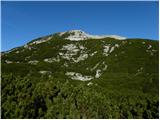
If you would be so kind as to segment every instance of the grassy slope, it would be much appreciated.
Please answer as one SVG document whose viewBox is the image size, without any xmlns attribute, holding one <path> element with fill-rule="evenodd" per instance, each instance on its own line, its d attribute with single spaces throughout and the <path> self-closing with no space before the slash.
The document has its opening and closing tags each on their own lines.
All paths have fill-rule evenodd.
<svg viewBox="0 0 160 120">
<path fill-rule="evenodd" d="M 41 70 L 45 70 L 52 71 L 52 75 L 53 79 L 57 80 L 63 83 L 68 80 L 75 86 L 79 86 L 79 84 L 82 84 L 86 90 L 93 91 L 98 94 L 100 92 L 108 94 L 111 96 L 117 95 L 117 97 L 124 96 L 129 96 L 132 100 L 138 95 L 145 98 L 150 96 L 158 97 L 158 81 L 159 77 L 158 72 L 158 42 L 149 40 L 137 39 L 130 39 L 123 41 L 119 41 L 112 39 L 107 38 L 100 40 L 91 40 L 75 42 L 75 41 L 62 40 L 56 37 L 51 40 L 45 43 L 32 46 L 32 50 L 25 49 L 22 47 L 18 48 L 19 52 L 20 50 L 24 51 L 17 54 L 15 53 L 17 50 L 2 56 L 2 75 L 7 73 L 11 73 L 17 76 L 28 76 L 28 79 L 32 80 L 32 86 L 33 88 L 39 85 L 39 84 L 43 84 L 43 81 L 40 81 L 40 78 L 46 80 L 49 78 L 47 76 L 43 76 L 37 72 Z M 80 44 L 86 47 L 88 53 L 92 53 L 97 50 L 99 52 L 93 56 L 87 59 L 78 63 L 72 63 L 69 61 L 61 60 L 60 62 L 48 63 L 43 62 L 44 58 L 56 57 L 63 45 L 71 43 L 74 44 Z M 95 75 L 95 70 L 91 72 L 86 70 L 87 67 L 91 68 L 95 66 L 96 63 L 101 63 L 100 67 L 102 67 L 102 62 L 104 62 L 108 65 L 107 69 L 100 78 L 91 81 L 98 87 L 93 86 L 89 89 L 86 85 L 88 82 L 75 81 L 70 79 L 64 75 L 66 71 L 75 71 L 81 73 L 85 75 Z M 103 45 L 110 44 L 112 45 L 117 44 L 121 46 L 115 49 L 110 55 L 106 57 L 102 54 L 103 50 Z M 150 52 L 145 52 L 151 44 L 153 49 L 157 50 L 152 56 Z M 36 65 L 31 65 L 26 62 L 31 60 L 39 60 L 40 62 Z M 19 61 L 22 63 L 15 63 L 7 64 L 3 62 L 7 59 L 13 61 Z M 69 67 L 63 67 L 64 62 L 68 62 Z M 28 56 L 32 56 L 27 60 L 25 62 L 24 58 Z M 138 74 L 137 70 L 141 68 L 143 68 Z M 111 116 L 114 118 L 119 118 L 117 117 Z M 142 44 L 143 41 L 146 44 Z M 121 98 L 116 98 L 117 100 Z M 107 118 L 112 118 L 108 116 Z"/>
<path fill-rule="evenodd" d="M 40 76 L 35 74 L 37 71 L 44 70 L 52 71 L 54 75 L 62 77 L 66 77 L 60 74 L 65 74 L 66 71 L 75 71 L 84 74 L 89 74 L 94 75 L 95 71 L 91 72 L 86 70 L 86 67 L 92 68 L 97 62 L 103 63 L 100 61 L 105 61 L 108 66 L 107 71 L 98 79 L 93 80 L 101 86 L 107 89 L 107 88 L 118 90 L 125 89 L 144 90 L 149 82 L 155 86 L 153 89 L 157 94 L 158 82 L 158 51 L 152 56 L 146 52 L 148 45 L 152 45 L 153 47 L 152 49 L 158 50 L 158 43 L 157 41 L 141 40 L 129 40 L 125 41 L 109 40 L 94 40 L 80 41 L 79 44 L 86 46 L 89 53 L 93 53 L 95 50 L 99 53 L 91 57 L 84 61 L 77 63 L 69 63 L 70 66 L 67 68 L 61 65 L 66 61 L 62 60 L 59 62 L 51 63 L 47 63 L 43 62 L 43 59 L 52 57 L 56 57 L 64 44 L 68 44 L 70 43 L 74 44 L 78 44 L 77 42 L 64 40 L 60 40 L 56 38 L 48 42 L 34 46 L 32 50 L 25 49 L 22 53 L 17 54 L 13 51 L 2 58 L 2 72 L 10 72 L 21 75 L 25 75 L 31 72 L 36 76 Z M 102 45 L 109 44 L 113 45 L 119 43 L 120 47 L 116 49 L 108 57 L 102 56 L 103 49 Z M 28 64 L 23 59 L 28 56 L 31 56 L 28 61 L 31 60 L 37 60 L 41 61 L 37 66 Z M 3 64 L 4 59 L 15 61 L 20 61 L 23 63 Z M 142 66 L 144 68 L 140 74 L 136 75 L 138 68 L 139 70 Z M 24 49 L 23 48 L 19 48 L 19 51 Z M 145 44 L 142 44 L 143 41 L 145 41 Z M 15 70 L 16 67 L 16 72 Z M 150 91 L 152 90 L 147 90 Z"/>
</svg>

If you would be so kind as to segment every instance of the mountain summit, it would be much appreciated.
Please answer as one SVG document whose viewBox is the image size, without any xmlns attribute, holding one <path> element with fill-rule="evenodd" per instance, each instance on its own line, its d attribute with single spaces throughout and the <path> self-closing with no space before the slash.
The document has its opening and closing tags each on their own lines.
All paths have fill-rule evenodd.
<svg viewBox="0 0 160 120">
<path fill-rule="evenodd" d="M 90 39 L 98 39 L 111 38 L 117 40 L 125 40 L 128 38 L 116 35 L 91 35 L 87 33 L 83 32 L 85 31 L 77 30 L 69 30 L 71 31 L 61 32 L 55 33 L 47 36 L 41 37 L 31 41 L 32 42 L 27 43 L 24 47 L 28 47 L 28 45 L 38 44 L 49 41 L 50 40 L 53 38 L 58 37 L 59 39 L 63 39 L 73 41 L 89 40 Z"/>
<path fill-rule="evenodd" d="M 141 118 L 158 118 L 159 104 L 159 60 L 158 41 L 142 39 L 127 39 L 123 37 L 112 35 L 107 35 L 101 36 L 95 35 L 91 35 L 79 30 L 72 30 L 70 31 L 57 33 L 35 39 L 23 46 L 18 47 L 3 53 L 1 57 L 2 69 L 2 86 L 2 118 L 44 118 L 79 119 L 81 118 L 94 119 L 121 118 L 119 119 L 130 118 L 136 119 Z"/>
<path fill-rule="evenodd" d="M 107 37 L 116 39 L 121 40 L 127 39 L 126 38 L 121 36 L 115 35 L 91 35 L 87 33 L 83 32 L 85 31 L 77 30 L 72 30 L 68 31 L 59 33 L 60 36 L 67 35 L 67 37 L 65 39 L 76 41 L 90 39 L 100 39 L 107 38 Z"/>
<path fill-rule="evenodd" d="M 121 36 L 115 35 L 91 35 L 87 33 L 83 32 L 85 31 L 77 30 L 69 30 L 71 31 L 61 32 L 55 33 L 47 36 L 41 37 L 37 39 L 33 40 L 25 45 L 26 48 L 28 45 L 38 44 L 49 41 L 50 40 L 53 38 L 58 37 L 59 39 L 63 39 L 73 41 L 89 40 L 90 39 L 98 39 L 111 38 L 117 40 L 126 40 L 127 38 Z"/>
<path fill-rule="evenodd" d="M 111 70 L 115 71 L 120 70 L 121 71 L 119 67 L 123 68 L 123 65 L 126 66 L 123 70 L 125 70 L 125 72 L 129 72 L 131 70 L 127 70 L 132 66 L 133 67 L 135 74 L 138 74 L 135 68 L 139 71 L 139 69 L 144 69 L 146 66 L 140 64 L 136 64 L 135 60 L 137 61 L 146 62 L 152 57 L 155 62 L 154 58 L 158 52 L 157 46 L 157 42 L 147 40 L 127 39 L 126 38 L 114 35 L 107 35 L 101 36 L 88 34 L 80 30 L 72 30 L 70 31 L 57 33 L 47 36 L 43 37 L 33 40 L 25 45 L 11 50 L 3 53 L 2 56 L 2 63 L 4 62 L 8 67 L 8 65 L 12 67 L 13 63 L 18 65 L 27 64 L 32 66 L 35 70 L 37 74 L 44 74 L 48 73 L 52 76 L 55 76 L 55 71 L 60 72 L 64 69 L 67 71 L 62 71 L 64 75 L 73 80 L 77 80 L 86 81 L 92 80 L 100 78 Z M 62 69 L 53 69 L 57 66 Z M 40 69 L 35 67 L 40 67 L 40 65 L 44 66 Z M 27 74 L 31 74 L 29 69 Z M 45 67 L 46 64 L 49 67 Z M 117 65 L 114 69 L 114 65 Z M 80 72 L 79 69 L 83 69 Z M 126 63 L 122 62 L 126 61 Z"/>
</svg>

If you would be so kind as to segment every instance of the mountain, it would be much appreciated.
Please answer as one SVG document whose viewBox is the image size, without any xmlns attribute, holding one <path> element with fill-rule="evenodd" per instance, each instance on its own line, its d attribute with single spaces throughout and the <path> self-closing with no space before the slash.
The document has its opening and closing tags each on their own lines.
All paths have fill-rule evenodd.
<svg viewBox="0 0 160 120">
<path fill-rule="evenodd" d="M 25 45 L 1 53 L 2 81 L 2 118 L 123 118 L 158 118 L 159 94 L 159 67 L 159 60 L 158 41 L 142 39 L 128 39 L 124 37 L 116 35 L 91 35 L 80 30 L 72 30 L 70 31 L 56 33 L 33 40 Z"/>
<path fill-rule="evenodd" d="M 120 40 L 123 40 L 127 38 L 115 35 L 92 35 L 88 34 L 83 31 L 79 30 L 70 30 L 72 31 L 63 32 L 59 33 L 59 36 L 65 36 L 65 39 L 76 41 L 90 39 L 101 39 L 109 37 L 112 38 Z"/>
</svg>

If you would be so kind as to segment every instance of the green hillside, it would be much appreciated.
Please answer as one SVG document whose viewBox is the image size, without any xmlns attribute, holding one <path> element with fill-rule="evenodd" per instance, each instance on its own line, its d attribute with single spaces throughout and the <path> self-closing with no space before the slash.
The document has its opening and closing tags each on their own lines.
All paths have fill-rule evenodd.
<svg viewBox="0 0 160 120">
<path fill-rule="evenodd" d="M 69 36 L 69 33 L 63 34 L 61 37 L 58 33 L 40 38 L 32 41 L 25 45 L 3 53 L 1 55 L 2 78 L 1 82 L 2 100 L 2 118 L 62 118 L 78 118 L 94 119 L 99 118 L 99 119 L 116 118 L 134 118 L 132 119 L 141 118 L 158 118 L 159 116 L 159 69 L 159 48 L 158 41 L 139 39 L 131 39 L 119 40 L 108 37 L 100 39 L 91 39 L 75 41 L 64 39 Z"/>
</svg>

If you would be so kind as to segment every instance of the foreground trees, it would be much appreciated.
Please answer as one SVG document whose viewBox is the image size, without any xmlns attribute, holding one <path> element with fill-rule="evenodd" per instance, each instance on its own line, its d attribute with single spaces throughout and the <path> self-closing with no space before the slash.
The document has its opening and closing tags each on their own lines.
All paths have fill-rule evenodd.
<svg viewBox="0 0 160 120">
<path fill-rule="evenodd" d="M 102 89 L 98 85 L 94 84 L 89 86 L 84 82 L 80 82 L 79 84 L 74 84 L 67 80 L 63 82 L 57 78 L 53 78 L 41 77 L 38 79 L 29 77 L 16 77 L 11 74 L 2 74 L 2 118 L 69 118 L 67 119 L 74 118 L 103 118 L 146 118 L 158 118 L 158 109 L 159 103 L 158 96 L 153 96 L 149 94 L 144 93 L 130 94 L 122 94 L 119 92 L 107 91 L 107 92 Z"/>
</svg>

